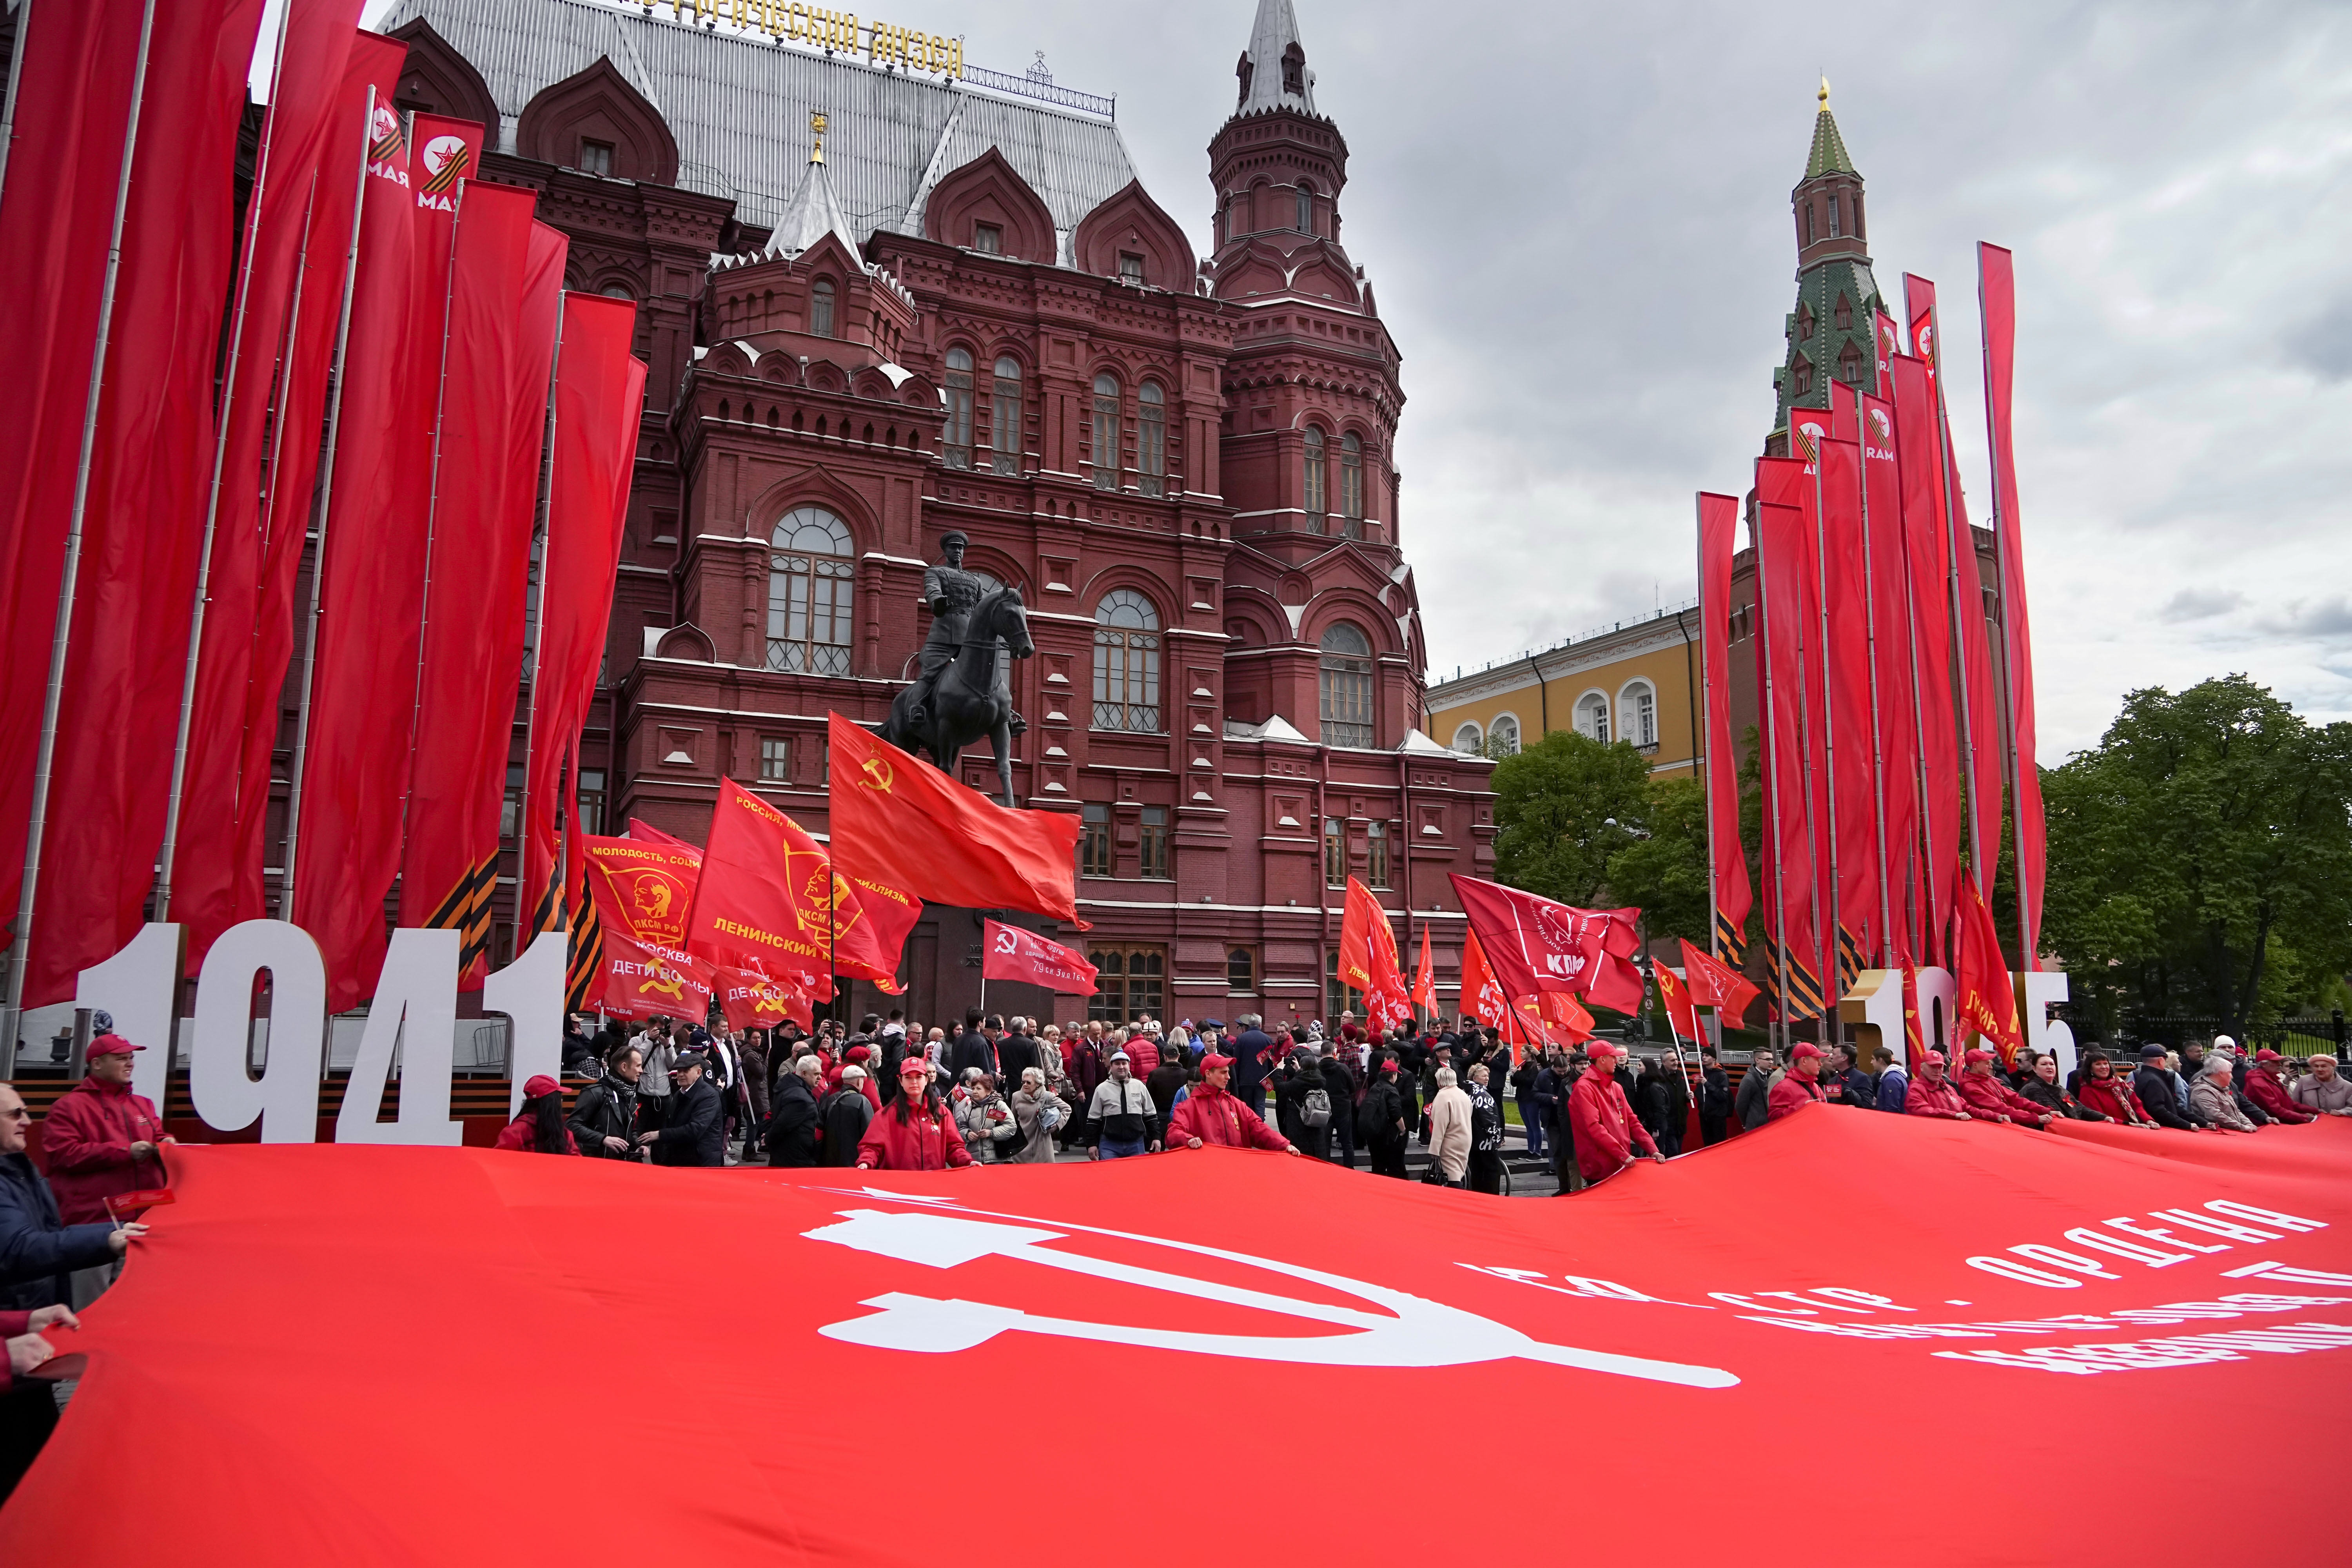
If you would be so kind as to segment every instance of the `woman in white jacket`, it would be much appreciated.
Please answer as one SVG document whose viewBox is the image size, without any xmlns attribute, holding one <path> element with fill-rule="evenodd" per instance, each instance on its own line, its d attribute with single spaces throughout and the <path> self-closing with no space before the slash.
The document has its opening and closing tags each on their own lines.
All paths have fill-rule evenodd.
<svg viewBox="0 0 2352 1568">
<path fill-rule="evenodd" d="M 1436 1091 L 1429 1106 L 1431 1127 L 1429 1145 L 1431 1155 L 1447 1186 L 1463 1186 L 1472 1146 L 1472 1106 L 1468 1096 L 1457 1086 L 1457 1077 L 1452 1068 L 1440 1068 L 1435 1074 Z"/>
</svg>

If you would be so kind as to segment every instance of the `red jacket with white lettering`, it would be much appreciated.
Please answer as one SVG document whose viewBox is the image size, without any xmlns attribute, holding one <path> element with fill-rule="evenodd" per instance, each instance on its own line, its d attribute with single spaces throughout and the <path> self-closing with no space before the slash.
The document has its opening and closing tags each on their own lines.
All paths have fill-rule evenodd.
<svg viewBox="0 0 2352 1568">
<path fill-rule="evenodd" d="M 2282 1083 L 2268 1071 L 2257 1065 L 2245 1074 L 2244 1089 L 2247 1096 L 2275 1121 L 2290 1124 L 2299 1124 L 2315 1120 L 2315 1114 L 2294 1103 Z"/>
<path fill-rule="evenodd" d="M 1186 1148 L 1193 1137 L 1208 1144 L 1282 1152 L 1291 1145 L 1248 1106 L 1229 1092 L 1204 1082 L 1192 1087 L 1171 1118 L 1164 1141 L 1165 1151 L 1173 1152 Z"/>
<path fill-rule="evenodd" d="M 1949 1078 L 1932 1082 L 1923 1075 L 1914 1079 L 1906 1095 L 1905 1110 L 1906 1114 L 1950 1119 L 1958 1119 L 1969 1115 L 1969 1107 Z"/>
<path fill-rule="evenodd" d="M 1570 1091 L 1569 1108 L 1573 1147 L 1580 1169 L 1588 1181 L 1597 1181 L 1612 1173 L 1628 1163 L 1635 1147 L 1653 1156 L 1658 1152 L 1654 1142 L 1631 1110 L 1623 1092 L 1610 1072 L 1595 1067 L 1580 1075 Z"/>
<path fill-rule="evenodd" d="M 890 1108 L 873 1116 L 859 1142 L 855 1163 L 862 1168 L 898 1171 L 932 1171 L 970 1166 L 973 1159 L 944 1103 L 926 1095 L 923 1104 L 910 1106 L 903 1095 Z"/>
<path fill-rule="evenodd" d="M 1968 1071 L 1958 1079 L 1958 1092 L 1970 1114 L 1984 1121 L 2005 1117 L 2011 1122 L 2036 1125 L 2049 1113 L 2045 1108 L 2023 1098 L 1997 1079 Z"/>
<path fill-rule="evenodd" d="M 1783 1075 L 1780 1081 L 1772 1086 L 1768 1098 L 1768 1121 L 1779 1120 L 1809 1103 L 1827 1099 L 1818 1081 L 1806 1079 L 1800 1073 L 1792 1069 Z"/>
</svg>

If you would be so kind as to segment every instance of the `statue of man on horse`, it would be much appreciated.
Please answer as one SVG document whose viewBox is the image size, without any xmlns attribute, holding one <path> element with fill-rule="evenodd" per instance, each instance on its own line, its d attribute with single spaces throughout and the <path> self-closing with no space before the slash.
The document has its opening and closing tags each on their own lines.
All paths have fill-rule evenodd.
<svg viewBox="0 0 2352 1568">
<path fill-rule="evenodd" d="M 880 733 L 885 741 L 910 752 L 919 748 L 952 776 L 961 750 L 984 736 L 992 740 L 1003 805 L 1014 808 L 1010 760 L 1010 738 L 1025 731 L 1025 721 L 1013 710 L 1003 653 L 1024 659 L 1034 653 L 1019 590 L 997 585 L 961 566 L 969 536 L 951 530 L 941 538 L 942 563 L 926 567 L 923 594 L 934 618 L 919 655 L 920 673 L 915 684 L 897 696 Z"/>
</svg>

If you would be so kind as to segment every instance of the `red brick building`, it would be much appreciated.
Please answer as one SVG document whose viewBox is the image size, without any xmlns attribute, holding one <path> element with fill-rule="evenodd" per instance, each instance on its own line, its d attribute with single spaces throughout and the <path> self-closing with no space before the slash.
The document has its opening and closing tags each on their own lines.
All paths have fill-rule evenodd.
<svg viewBox="0 0 2352 1568">
<path fill-rule="evenodd" d="M 492 125 L 484 175 L 539 191 L 541 216 L 572 237 L 569 286 L 636 299 L 651 377 L 603 697 L 589 742 L 596 828 L 618 832 L 630 816 L 698 839 L 721 778 L 731 777 L 823 831 L 828 710 L 874 725 L 908 679 L 928 623 L 920 576 L 950 529 L 970 535 L 966 567 L 1022 589 L 1037 650 L 1009 671 L 1029 731 L 1014 742 L 1014 789 L 1024 806 L 1080 815 L 1082 944 L 1104 972 L 1098 1016 L 1309 1017 L 1327 1013 L 1343 879 L 1352 872 L 1398 910 L 1433 911 L 1449 989 L 1462 930 L 1445 872 L 1491 873 L 1489 768 L 1423 735 L 1425 649 L 1393 461 L 1402 357 L 1339 235 L 1348 147 L 1323 113 L 1288 0 L 1260 0 L 1229 113 L 1209 147 L 1215 248 L 1206 260 L 1135 176 L 1108 103 L 1030 77 L 924 74 L 861 29 L 856 52 L 808 47 L 790 8 L 722 0 L 717 19 L 597 0 L 405 0 L 384 24 L 411 44 L 401 103 Z M 978 916 L 934 909 L 908 946 L 912 1012 L 937 1020 L 978 994 Z M 1074 1016 L 1080 1004 L 1007 986 L 990 1005 Z M 966 782 L 993 786 L 984 745 L 966 756 Z"/>
</svg>

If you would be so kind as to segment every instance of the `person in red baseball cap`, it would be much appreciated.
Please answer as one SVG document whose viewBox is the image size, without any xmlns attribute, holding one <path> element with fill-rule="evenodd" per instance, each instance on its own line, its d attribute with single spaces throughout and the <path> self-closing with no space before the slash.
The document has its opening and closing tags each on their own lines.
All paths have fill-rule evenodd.
<svg viewBox="0 0 2352 1568">
<path fill-rule="evenodd" d="M 61 1217 L 67 1225 L 112 1222 L 107 1202 L 132 1192 L 163 1187 L 167 1183 L 161 1151 L 172 1143 L 152 1102 L 131 1089 L 135 1052 L 145 1049 L 110 1031 L 95 1037 L 88 1047 L 86 1077 L 51 1107 L 42 1127 L 42 1146 Z"/>
<path fill-rule="evenodd" d="M 1213 1053 L 1201 1062 L 1202 1082 L 1193 1088 L 1171 1117 L 1164 1138 L 1164 1150 L 1198 1149 L 1208 1143 L 1238 1148 L 1253 1148 L 1297 1154 L 1301 1152 L 1240 1099 L 1227 1090 L 1234 1058 Z"/>
<path fill-rule="evenodd" d="M 1958 1087 L 1959 1094 L 1975 1119 L 2046 1129 L 2054 1114 L 2014 1091 L 1995 1071 L 1996 1057 L 1991 1050 L 1977 1047 L 1967 1051 L 1963 1058 L 1963 1073 Z"/>
<path fill-rule="evenodd" d="M 2245 1095 L 2275 1121 L 2287 1124 L 2300 1124 L 2315 1120 L 2315 1114 L 2297 1105 L 2290 1096 L 2283 1079 L 2284 1058 L 2278 1051 L 2266 1047 L 2255 1052 L 2243 1086 Z"/>
<path fill-rule="evenodd" d="M 1587 1182 L 1597 1182 L 1619 1170 L 1633 1159 L 1637 1149 L 1643 1157 L 1662 1161 L 1664 1156 L 1633 1113 L 1613 1073 L 1624 1052 L 1609 1041 L 1595 1039 L 1584 1047 L 1591 1066 L 1577 1079 L 1568 1102 L 1576 1163 Z"/>
<path fill-rule="evenodd" d="M 577 1155 L 581 1152 L 567 1123 L 562 1087 L 557 1079 L 541 1073 L 526 1080 L 521 1109 L 498 1136 L 495 1147 L 509 1151 Z"/>
<path fill-rule="evenodd" d="M 1788 1070 L 1771 1089 L 1768 1101 L 1767 1122 L 1778 1121 L 1809 1104 L 1826 1099 L 1818 1082 L 1824 1058 L 1818 1046 L 1801 1040 L 1790 1048 Z"/>
<path fill-rule="evenodd" d="M 1905 1114 L 1963 1121 L 1973 1119 L 1957 1087 L 1946 1076 L 1946 1058 L 1940 1051 L 1928 1050 L 1922 1056 L 1918 1073 L 1906 1097 Z"/>
</svg>

